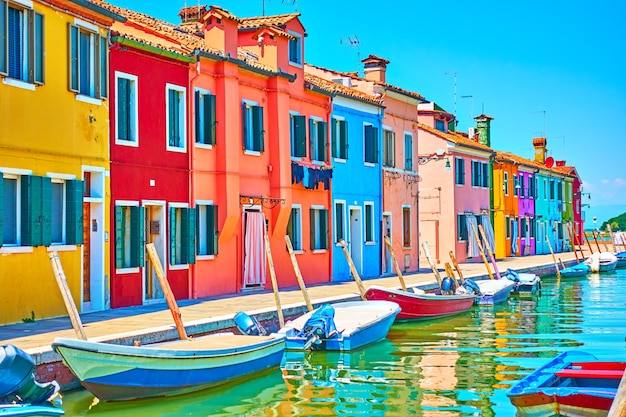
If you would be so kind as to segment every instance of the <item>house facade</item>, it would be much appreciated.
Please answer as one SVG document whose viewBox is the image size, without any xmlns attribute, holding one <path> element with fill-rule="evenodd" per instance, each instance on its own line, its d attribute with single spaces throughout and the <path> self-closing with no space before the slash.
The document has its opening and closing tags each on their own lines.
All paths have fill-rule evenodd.
<svg viewBox="0 0 626 417">
<path fill-rule="evenodd" d="M 101 310 L 107 307 L 108 248 L 109 160 L 108 138 L 109 134 L 108 30 L 112 23 L 123 18 L 100 7 L 84 1 L 59 0 L 54 7 L 47 2 L 1 0 L 0 5 L 0 36 L 0 240 L 0 284 L 11 291 L 0 291 L 0 324 L 39 319 L 67 314 L 50 262 L 50 257 L 57 253 L 75 303 L 80 311 Z"/>
</svg>

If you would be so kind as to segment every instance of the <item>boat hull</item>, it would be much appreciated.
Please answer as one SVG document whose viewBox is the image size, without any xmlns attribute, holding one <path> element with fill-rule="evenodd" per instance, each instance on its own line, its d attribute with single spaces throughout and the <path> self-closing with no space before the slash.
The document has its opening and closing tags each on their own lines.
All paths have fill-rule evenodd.
<svg viewBox="0 0 626 417">
<path fill-rule="evenodd" d="M 624 251 L 616 254 L 617 261 L 616 268 L 626 268 L 626 251 Z"/>
<path fill-rule="evenodd" d="M 50 416 L 60 416 L 64 415 L 63 409 L 52 406 L 25 404 L 0 404 L 0 417 L 14 417 L 19 416 L 24 417 L 35 416 L 39 417 Z"/>
<path fill-rule="evenodd" d="M 357 301 L 337 303 L 332 305 L 335 310 L 334 322 L 340 333 L 337 337 L 322 340 L 321 349 L 331 351 L 347 351 L 354 350 L 381 340 L 385 338 L 396 317 L 400 312 L 400 308 L 397 303 L 386 301 Z M 289 323 L 278 332 L 285 335 L 287 340 L 286 350 L 306 350 L 308 339 L 297 335 L 313 312 L 310 312 Z"/>
<path fill-rule="evenodd" d="M 597 362 L 595 356 L 582 352 L 565 352 L 559 356 L 533 372 L 518 383 L 507 393 L 512 404 L 516 407 L 518 417 L 534 417 L 559 415 L 574 416 L 606 416 L 614 400 L 626 363 L 620 362 Z"/>
<path fill-rule="evenodd" d="M 540 291 L 542 286 L 541 279 L 538 275 L 529 273 L 518 273 L 519 281 L 515 282 L 512 292 L 521 296 L 530 296 L 536 294 Z"/>
<path fill-rule="evenodd" d="M 279 365 L 285 348 L 285 338 L 279 334 L 264 337 L 229 335 L 203 336 L 189 341 L 180 341 L 143 347 L 117 345 L 69 339 L 56 339 L 52 346 L 84 387 L 101 400 L 125 400 L 150 397 L 171 396 L 204 389 L 231 381 L 238 378 Z"/>
<path fill-rule="evenodd" d="M 401 311 L 396 318 L 396 320 L 412 320 L 429 319 L 462 313 L 469 310 L 473 306 L 475 296 L 470 294 L 456 295 L 424 294 L 420 294 L 385 288 L 376 286 L 372 286 L 366 291 L 365 295 L 368 300 L 381 300 L 392 301 L 400 305 Z"/>
<path fill-rule="evenodd" d="M 584 263 L 581 263 L 576 265 L 562 269 L 560 272 L 561 277 L 581 277 L 585 275 L 590 272 L 590 266 Z"/>
<path fill-rule="evenodd" d="M 475 303 L 481 305 L 493 305 L 502 302 L 507 299 L 516 283 L 508 279 L 500 279 L 498 280 L 481 280 L 475 281 L 479 287 L 482 295 L 476 298 Z"/>
</svg>

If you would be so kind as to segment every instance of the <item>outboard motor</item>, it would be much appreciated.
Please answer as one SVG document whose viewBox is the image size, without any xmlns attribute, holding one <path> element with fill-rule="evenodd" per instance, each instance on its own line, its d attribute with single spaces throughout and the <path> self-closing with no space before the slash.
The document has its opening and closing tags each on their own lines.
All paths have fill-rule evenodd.
<svg viewBox="0 0 626 417">
<path fill-rule="evenodd" d="M 35 365 L 32 359 L 27 353 L 13 345 L 4 345 L 0 347 L 0 403 L 19 403 L 40 404 L 44 403 L 56 394 L 59 390 L 59 385 L 54 381 L 50 383 L 41 384 L 35 381 L 34 372 Z"/>
<path fill-rule="evenodd" d="M 510 280 L 516 282 L 520 282 L 520 278 L 518 273 L 516 271 L 509 268 L 506 272 L 506 277 Z"/>
<path fill-rule="evenodd" d="M 329 304 L 325 304 L 314 312 L 311 316 L 305 323 L 302 329 L 297 335 L 306 339 L 304 346 L 305 350 L 324 350 L 324 341 L 339 335 L 334 322 L 334 308 Z"/>
<path fill-rule="evenodd" d="M 441 285 L 441 293 L 444 295 L 452 295 L 455 293 L 456 289 L 456 283 L 453 278 L 447 276 L 443 278 Z"/>
<path fill-rule="evenodd" d="M 259 336 L 263 336 L 267 334 L 266 330 L 263 327 L 255 318 L 250 316 L 244 312 L 238 312 L 234 317 L 235 324 L 240 332 L 246 335 Z"/>
<path fill-rule="evenodd" d="M 463 283 L 463 287 L 467 289 L 470 293 L 473 293 L 477 295 L 481 294 L 480 288 L 472 279 L 466 278 Z"/>
</svg>

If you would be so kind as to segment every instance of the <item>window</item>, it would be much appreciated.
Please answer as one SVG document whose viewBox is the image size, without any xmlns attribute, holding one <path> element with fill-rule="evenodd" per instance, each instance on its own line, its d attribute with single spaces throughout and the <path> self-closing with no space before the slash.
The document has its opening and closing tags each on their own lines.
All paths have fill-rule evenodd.
<svg viewBox="0 0 626 417">
<path fill-rule="evenodd" d="M 166 84 L 166 121 L 167 143 L 167 150 L 181 152 L 185 152 L 186 148 L 186 122 L 185 105 L 186 101 L 185 96 L 185 88 L 169 84 Z"/>
<path fill-rule="evenodd" d="M 547 179 L 544 179 L 544 200 L 547 200 L 548 197 L 547 196 L 548 190 Z"/>
<path fill-rule="evenodd" d="M 297 66 L 301 66 L 303 61 L 302 58 L 302 37 L 300 34 L 290 31 L 289 30 L 289 34 L 294 37 L 289 40 L 289 50 L 288 54 L 289 58 L 289 63 Z"/>
<path fill-rule="evenodd" d="M 18 197 L 20 194 L 20 176 L 9 176 L 5 173 L 0 183 L 0 247 L 4 245 L 20 246 L 20 200 Z"/>
<path fill-rule="evenodd" d="M 303 247 L 302 242 L 302 220 L 301 207 L 298 205 L 293 205 L 291 211 L 289 221 L 287 227 L 287 233 L 290 238 L 292 245 L 294 251 L 302 251 Z"/>
<path fill-rule="evenodd" d="M 395 167 L 395 132 L 387 129 L 383 129 L 383 165 L 387 167 Z"/>
<path fill-rule="evenodd" d="M 463 158 L 457 157 L 455 159 L 455 183 L 458 185 L 464 185 L 465 183 L 465 162 Z"/>
<path fill-rule="evenodd" d="M 197 144 L 212 145 L 216 145 L 216 97 L 209 92 L 204 90 L 196 90 L 194 94 L 195 110 L 195 141 Z"/>
<path fill-rule="evenodd" d="M 245 151 L 260 152 L 264 152 L 264 138 L 263 115 L 263 107 L 248 102 L 244 102 L 243 105 L 243 148 Z"/>
<path fill-rule="evenodd" d="M 508 172 L 505 171 L 503 174 L 503 185 L 504 195 L 507 196 L 509 195 L 509 176 Z"/>
<path fill-rule="evenodd" d="M 290 114 L 291 136 L 291 157 L 306 157 L 306 117 L 299 115 L 295 113 Z"/>
<path fill-rule="evenodd" d="M 332 157 L 340 159 L 348 160 L 348 138 L 347 121 L 333 118 L 331 120 L 331 130 L 332 152 Z"/>
<path fill-rule="evenodd" d="M 365 214 L 365 243 L 375 243 L 375 228 L 374 207 L 373 203 L 364 202 Z"/>
<path fill-rule="evenodd" d="M 115 264 L 117 269 L 134 268 L 143 266 L 144 262 L 144 207 L 125 205 L 116 205 L 115 210 Z"/>
<path fill-rule="evenodd" d="M 557 192 L 557 200 L 562 201 L 563 199 L 563 188 L 564 184 L 560 183 L 558 183 L 556 184 Z"/>
<path fill-rule="evenodd" d="M 530 220 L 530 237 L 533 238 L 535 237 L 536 223 L 536 219 L 533 217 L 531 217 Z"/>
<path fill-rule="evenodd" d="M 556 193 L 555 190 L 555 182 L 554 180 L 550 180 L 549 182 L 550 190 L 550 200 L 554 200 L 555 198 Z"/>
<path fill-rule="evenodd" d="M 508 240 L 511 236 L 511 221 L 509 216 L 505 216 L 506 230 L 506 237 Z"/>
<path fill-rule="evenodd" d="M 346 219 L 345 202 L 335 202 L 335 211 L 334 215 L 335 223 L 335 242 L 338 242 L 343 239 L 345 240 L 345 229 Z"/>
<path fill-rule="evenodd" d="M 197 254 L 200 256 L 218 255 L 218 207 L 210 203 L 208 204 L 197 204 L 196 206 L 197 212 L 197 217 L 196 221 L 197 231 Z"/>
<path fill-rule="evenodd" d="M 411 245 L 411 211 L 410 207 L 404 206 L 402 210 L 403 228 L 403 247 L 408 249 Z"/>
<path fill-rule="evenodd" d="M 178 265 L 195 264 L 196 231 L 196 210 L 191 208 L 183 207 L 175 207 L 171 206 L 169 210 L 170 219 L 170 265 Z"/>
<path fill-rule="evenodd" d="M 404 144 L 405 166 L 405 170 L 409 170 L 412 171 L 413 169 L 413 162 L 412 158 L 413 154 L 412 138 L 412 134 L 408 133 L 405 133 L 404 138 Z"/>
<path fill-rule="evenodd" d="M 442 120 L 435 120 L 435 129 L 440 130 L 438 131 L 444 132 L 446 131 L 445 126 L 445 122 Z"/>
<path fill-rule="evenodd" d="M 81 22 L 76 24 L 70 25 L 69 58 L 70 79 L 69 84 L 70 90 L 81 95 L 98 99 L 107 97 L 108 57 L 107 38 L 98 34 L 98 28 L 92 24 Z"/>
<path fill-rule="evenodd" d="M 5 0 L 0 0 L 0 74 L 7 76 L 12 79 L 18 80 L 33 84 L 44 84 L 44 16 L 30 8 L 16 4 L 10 4 Z"/>
<path fill-rule="evenodd" d="M 126 74 L 119 72 L 115 73 L 116 82 L 115 86 L 116 108 L 116 115 L 115 119 L 116 125 L 116 143 L 123 142 L 129 142 L 136 145 L 138 141 L 138 113 L 137 76 Z"/>
<path fill-rule="evenodd" d="M 531 198 L 535 198 L 536 194 L 536 179 L 533 177 L 528 177 L 528 197 Z"/>
<path fill-rule="evenodd" d="M 519 179 L 518 175 L 514 174 L 513 176 L 514 186 L 514 196 L 519 196 L 519 190 L 520 188 Z"/>
<path fill-rule="evenodd" d="M 364 157 L 366 163 L 378 163 L 378 128 L 371 125 L 364 125 Z"/>
<path fill-rule="evenodd" d="M 328 160 L 327 151 L 328 144 L 327 139 L 327 123 L 317 119 L 310 118 L 309 123 L 310 156 L 312 161 L 322 161 L 326 162 Z"/>
<path fill-rule="evenodd" d="M 328 210 L 321 208 L 316 208 L 312 207 L 310 211 L 310 246 L 312 250 L 323 250 L 328 248 Z"/>
<path fill-rule="evenodd" d="M 482 187 L 485 188 L 489 188 L 489 164 L 487 163 L 481 163 L 482 171 Z"/>
<path fill-rule="evenodd" d="M 467 241 L 468 239 L 468 235 L 467 224 L 466 215 L 464 214 L 457 214 L 457 237 L 458 241 Z"/>
</svg>

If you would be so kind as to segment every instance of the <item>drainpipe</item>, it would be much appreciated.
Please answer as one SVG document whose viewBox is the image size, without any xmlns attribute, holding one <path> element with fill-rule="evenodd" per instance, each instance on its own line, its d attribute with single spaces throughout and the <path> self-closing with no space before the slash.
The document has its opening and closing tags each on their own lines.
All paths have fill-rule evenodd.
<svg viewBox="0 0 626 417">
<path fill-rule="evenodd" d="M 329 226 L 328 230 L 327 243 L 329 247 L 330 258 L 328 264 L 328 272 L 329 282 L 333 282 L 333 266 L 334 250 L 335 246 L 332 240 L 332 236 L 333 230 L 332 225 L 332 221 L 327 222 Z M 332 165 L 332 153 L 329 148 L 332 146 L 331 139 L 332 134 L 329 134 L 328 128 L 329 130 L 332 125 L 331 121 L 332 105 L 332 97 L 328 97 L 328 104 L 326 113 L 327 115 L 327 134 L 328 142 L 331 146 L 327 147 L 326 151 L 331 167 Z M 333 209 L 333 181 L 331 181 L 329 190 L 328 191 L 329 215 L 332 220 L 334 210 Z"/>
<path fill-rule="evenodd" d="M 189 153 L 188 151 L 189 159 L 188 169 L 189 175 L 189 204 L 191 208 L 195 208 L 195 204 L 194 197 L 195 193 L 194 178 L 194 167 L 195 143 L 192 133 L 194 133 L 195 125 L 195 118 L 191 117 L 193 113 L 191 110 L 198 111 L 194 108 L 195 98 L 193 88 L 195 80 L 200 76 L 200 55 L 196 56 L 195 70 L 196 74 L 189 80 L 188 93 L 188 108 L 190 108 L 188 120 L 192 121 L 187 128 L 188 133 Z M 196 277 L 195 264 L 189 266 L 190 277 L 189 278 L 189 287 L 188 291 L 191 300 L 196 298 Z"/>
</svg>

